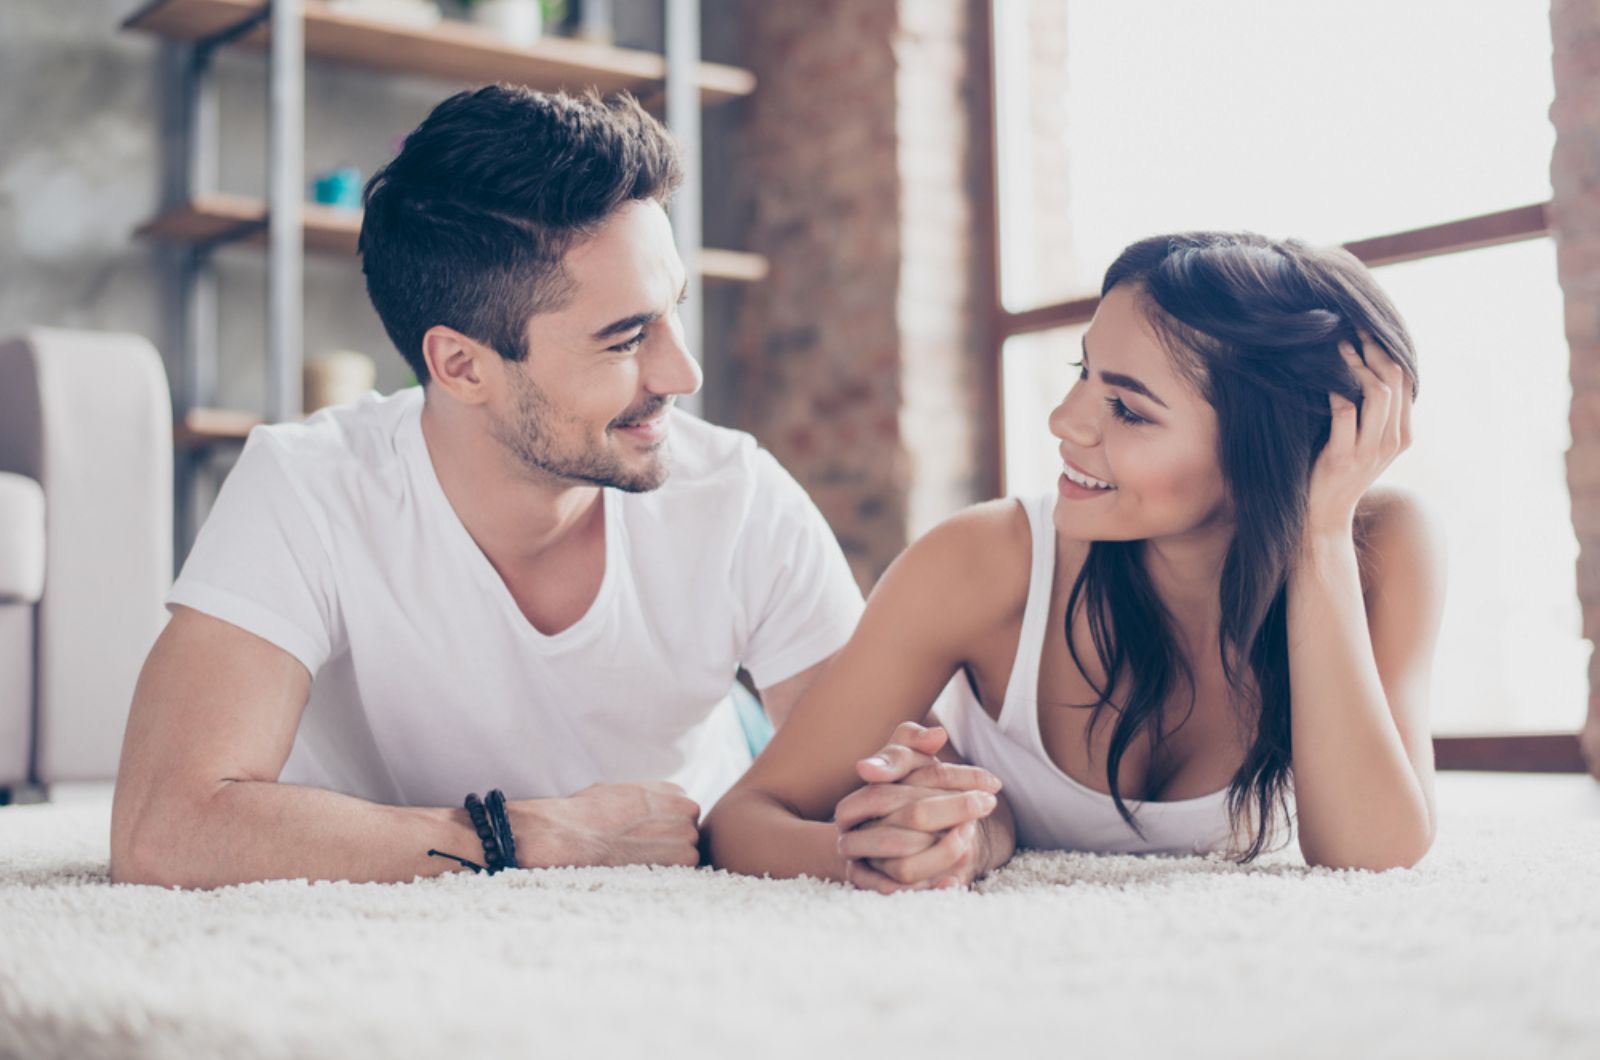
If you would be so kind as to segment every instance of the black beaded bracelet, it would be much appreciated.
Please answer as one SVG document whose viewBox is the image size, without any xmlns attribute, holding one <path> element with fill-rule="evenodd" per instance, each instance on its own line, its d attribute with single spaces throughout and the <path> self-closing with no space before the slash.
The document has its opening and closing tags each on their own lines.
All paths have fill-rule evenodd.
<svg viewBox="0 0 1600 1060">
<path fill-rule="evenodd" d="M 496 789 L 490 791 L 486 799 L 489 820 L 499 847 L 502 868 L 518 868 L 515 840 L 511 827 L 507 810 L 507 800 L 502 790 Z"/>
<path fill-rule="evenodd" d="M 494 789 L 489 792 L 486 803 L 474 792 L 465 797 L 464 806 L 484 849 L 485 864 L 481 865 L 459 856 L 432 849 L 427 852 L 429 856 L 437 856 L 453 860 L 477 873 L 485 871 L 492 875 L 504 869 L 517 867 L 515 841 L 506 809 L 506 797 L 501 789 Z"/>
<path fill-rule="evenodd" d="M 492 875 L 503 869 L 503 856 L 492 826 L 489 821 L 487 809 L 477 793 L 472 793 L 465 798 L 465 807 L 483 846 L 486 871 Z"/>
</svg>

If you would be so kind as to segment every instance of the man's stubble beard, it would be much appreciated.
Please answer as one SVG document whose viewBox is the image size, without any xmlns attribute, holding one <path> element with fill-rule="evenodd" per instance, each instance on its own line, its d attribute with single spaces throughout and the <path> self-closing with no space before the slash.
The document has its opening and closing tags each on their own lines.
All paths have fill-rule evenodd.
<svg viewBox="0 0 1600 1060">
<path fill-rule="evenodd" d="M 667 447 L 665 443 L 655 451 L 652 463 L 642 469 L 629 469 L 616 454 L 597 447 L 587 447 L 577 452 L 565 451 L 553 441 L 547 426 L 559 420 L 572 420 L 558 412 L 541 389 L 514 367 L 509 374 L 512 381 L 514 406 L 511 421 L 495 420 L 493 434 L 532 478 L 543 480 L 552 478 L 637 493 L 654 490 L 664 483 L 670 471 Z M 655 415 L 668 401 L 658 397 L 645 405 L 626 411 L 616 423 L 634 422 Z"/>
</svg>

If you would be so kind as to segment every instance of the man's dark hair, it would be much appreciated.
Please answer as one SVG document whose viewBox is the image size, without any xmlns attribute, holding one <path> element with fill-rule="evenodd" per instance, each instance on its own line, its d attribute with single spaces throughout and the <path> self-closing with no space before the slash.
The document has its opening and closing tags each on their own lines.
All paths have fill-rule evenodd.
<svg viewBox="0 0 1600 1060">
<path fill-rule="evenodd" d="M 607 98 L 543 93 L 499 84 L 457 94 L 440 103 L 405 142 L 399 154 L 371 178 L 364 191 L 365 214 L 358 244 L 369 296 L 389 336 L 422 383 L 430 379 L 422 348 L 424 334 L 435 325 L 449 326 L 494 349 L 508 361 L 521 361 L 526 354 L 525 329 L 531 315 L 559 309 L 573 291 L 562 264 L 566 251 L 628 201 L 666 202 L 683 179 L 679 154 L 667 130 L 627 94 Z"/>
</svg>

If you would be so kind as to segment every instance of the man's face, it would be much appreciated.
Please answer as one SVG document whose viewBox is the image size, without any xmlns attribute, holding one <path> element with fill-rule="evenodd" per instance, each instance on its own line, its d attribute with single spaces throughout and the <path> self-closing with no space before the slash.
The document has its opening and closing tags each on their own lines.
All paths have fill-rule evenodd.
<svg viewBox="0 0 1600 1060">
<path fill-rule="evenodd" d="M 593 237 L 572 247 L 564 264 L 574 292 L 562 309 L 533 316 L 526 327 L 527 356 L 522 363 L 504 363 L 507 385 L 491 405 L 495 435 L 521 464 L 534 474 L 636 492 L 658 488 L 667 478 L 667 413 L 673 397 L 698 391 L 702 373 L 685 343 L 677 310 L 686 290 L 685 274 L 664 209 L 654 202 L 629 202 L 610 217 Z"/>
</svg>

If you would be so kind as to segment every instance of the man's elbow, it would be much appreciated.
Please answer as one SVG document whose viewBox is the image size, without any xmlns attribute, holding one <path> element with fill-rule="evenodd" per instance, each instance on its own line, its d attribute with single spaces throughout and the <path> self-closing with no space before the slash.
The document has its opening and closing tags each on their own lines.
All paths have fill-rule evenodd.
<svg viewBox="0 0 1600 1060">
<path fill-rule="evenodd" d="M 136 862 L 127 851 L 119 853 L 113 852 L 110 862 L 110 883 L 120 885 L 154 886 L 166 888 L 182 885 L 161 874 L 153 871 L 143 862 Z"/>
<path fill-rule="evenodd" d="M 177 852 L 168 844 L 142 836 L 136 839 L 133 835 L 119 835 L 114 829 L 111 847 L 110 868 L 110 881 L 114 884 L 145 885 L 164 887 L 182 886 L 182 881 L 173 869 L 177 862 Z"/>
<path fill-rule="evenodd" d="M 168 807 L 158 814 L 152 811 L 132 812 L 114 806 L 111 838 L 110 879 L 113 884 L 122 884 L 188 888 L 201 886 L 186 868 L 188 847 L 183 838 L 201 833 L 191 814 Z"/>
</svg>

